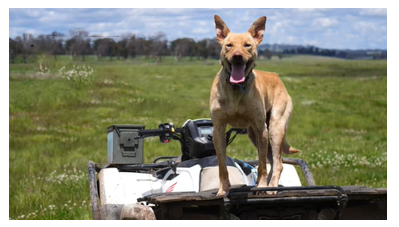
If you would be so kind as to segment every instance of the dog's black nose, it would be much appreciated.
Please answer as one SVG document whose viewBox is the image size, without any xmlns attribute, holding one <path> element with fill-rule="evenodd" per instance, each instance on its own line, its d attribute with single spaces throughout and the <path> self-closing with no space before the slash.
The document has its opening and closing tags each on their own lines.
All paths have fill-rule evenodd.
<svg viewBox="0 0 399 227">
<path fill-rule="evenodd" d="M 233 54 L 231 61 L 234 65 L 235 64 L 243 63 L 243 57 L 242 53 L 238 52 L 237 52 Z"/>
<path fill-rule="evenodd" d="M 236 52 L 233 54 L 233 58 L 242 58 L 243 57 L 242 53 L 238 52 Z"/>
</svg>

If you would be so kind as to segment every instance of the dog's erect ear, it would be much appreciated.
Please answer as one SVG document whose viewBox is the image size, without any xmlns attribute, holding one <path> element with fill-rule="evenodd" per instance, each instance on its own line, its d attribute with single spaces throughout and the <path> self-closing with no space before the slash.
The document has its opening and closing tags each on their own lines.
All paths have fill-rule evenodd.
<svg viewBox="0 0 399 227">
<path fill-rule="evenodd" d="M 221 44 L 223 41 L 227 36 L 230 32 L 229 28 L 227 26 L 224 22 L 218 15 L 214 15 L 215 27 L 216 33 L 216 37 L 217 41 Z"/>
<path fill-rule="evenodd" d="M 263 39 L 263 35 L 265 31 L 266 17 L 267 16 L 262 16 L 264 17 L 261 17 L 255 21 L 248 31 L 257 42 L 259 44 L 261 43 Z"/>
</svg>

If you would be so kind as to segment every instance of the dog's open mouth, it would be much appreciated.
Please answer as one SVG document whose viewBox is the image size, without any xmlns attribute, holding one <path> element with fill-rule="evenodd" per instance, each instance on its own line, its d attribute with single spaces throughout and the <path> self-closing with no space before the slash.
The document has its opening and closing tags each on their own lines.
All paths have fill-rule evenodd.
<svg viewBox="0 0 399 227">
<path fill-rule="evenodd" d="M 231 68 L 230 83 L 235 84 L 243 83 L 245 80 L 245 74 L 246 64 L 231 64 Z"/>
</svg>

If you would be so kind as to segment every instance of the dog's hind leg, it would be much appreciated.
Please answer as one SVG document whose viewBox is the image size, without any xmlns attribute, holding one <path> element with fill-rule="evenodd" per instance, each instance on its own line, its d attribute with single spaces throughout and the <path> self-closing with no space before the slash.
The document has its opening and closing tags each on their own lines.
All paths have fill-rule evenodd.
<svg viewBox="0 0 399 227">
<path fill-rule="evenodd" d="M 270 137 L 270 141 L 272 156 L 270 162 L 272 167 L 268 177 L 268 187 L 278 187 L 278 182 L 280 178 L 283 168 L 282 157 L 281 155 L 283 147 L 283 142 L 285 142 L 285 136 L 292 108 L 291 105 L 286 105 L 288 106 L 281 111 L 277 109 L 273 110 L 271 115 L 269 129 Z"/>
<path fill-rule="evenodd" d="M 257 149 L 258 153 L 258 172 L 257 183 L 257 187 L 267 187 L 267 183 L 266 178 L 267 177 L 266 158 L 268 150 L 268 132 L 266 124 L 264 124 L 264 126 L 257 130 L 255 130 L 251 127 L 248 128 L 248 136 Z"/>
</svg>

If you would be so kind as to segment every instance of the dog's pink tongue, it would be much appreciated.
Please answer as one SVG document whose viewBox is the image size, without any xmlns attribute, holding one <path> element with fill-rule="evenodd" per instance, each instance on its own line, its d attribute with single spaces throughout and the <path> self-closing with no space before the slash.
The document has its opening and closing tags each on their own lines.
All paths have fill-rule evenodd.
<svg viewBox="0 0 399 227">
<path fill-rule="evenodd" d="M 230 78 L 230 82 L 234 84 L 236 84 L 241 83 L 245 81 L 245 64 L 240 64 L 242 65 L 232 65 L 232 69 Z"/>
</svg>

